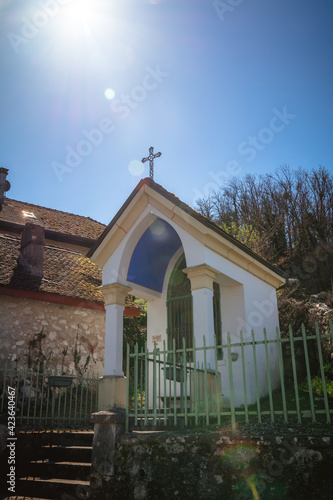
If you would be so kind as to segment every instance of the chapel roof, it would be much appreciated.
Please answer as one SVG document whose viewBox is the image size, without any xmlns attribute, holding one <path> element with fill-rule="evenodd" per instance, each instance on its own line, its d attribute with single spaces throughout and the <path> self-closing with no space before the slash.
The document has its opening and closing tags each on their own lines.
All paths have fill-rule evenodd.
<svg viewBox="0 0 333 500">
<path fill-rule="evenodd" d="M 230 242 L 248 255 L 268 268 L 275 273 L 284 278 L 287 278 L 286 273 L 257 254 L 224 230 L 215 223 L 182 201 L 174 194 L 168 191 L 160 185 L 150 178 L 144 178 L 139 183 L 127 199 L 123 205 L 87 253 L 87 257 L 91 257 L 107 235 L 116 224 L 118 220 L 125 211 L 140 190 L 146 186 L 158 193 L 202 224 L 215 232 L 222 238 Z"/>
<path fill-rule="evenodd" d="M 99 287 L 101 284 L 101 272 L 96 265 L 79 252 L 69 249 L 47 244 L 45 245 L 43 267 L 43 277 L 40 279 L 32 277 L 19 262 L 18 259 L 20 252 L 21 241 L 19 237 L 4 234 L 0 234 L 0 286 L 11 288 L 50 293 L 79 299 L 104 303 L 104 299 Z"/>
</svg>

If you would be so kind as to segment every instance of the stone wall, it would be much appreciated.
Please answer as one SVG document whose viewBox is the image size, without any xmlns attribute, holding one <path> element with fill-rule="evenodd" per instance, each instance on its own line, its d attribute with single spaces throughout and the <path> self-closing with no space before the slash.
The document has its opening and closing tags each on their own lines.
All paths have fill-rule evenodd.
<svg viewBox="0 0 333 500">
<path fill-rule="evenodd" d="M 120 435 L 124 419 L 120 412 L 100 412 L 93 415 L 95 425 L 92 461 L 92 472 L 88 494 L 90 499 L 160 499 L 245 500 L 279 500 L 283 499 L 292 500 L 301 498 L 326 500 L 333 497 L 333 445 L 331 437 L 317 437 L 297 436 L 286 428 L 286 435 L 255 436 L 251 437 L 226 435 L 226 429 L 206 431 L 147 433 L 129 433 Z"/>
<path fill-rule="evenodd" d="M 331 498 L 333 484 L 331 474 L 333 463 L 333 450 L 329 439 L 316 439 L 312 440 L 289 437 L 266 438 L 262 437 L 245 438 L 224 436 L 218 433 L 201 432 L 188 435 L 167 434 L 157 435 L 124 435 L 118 444 L 115 455 L 116 473 L 115 477 L 119 492 L 117 498 L 154 499 L 184 498 L 189 499 L 226 499 L 231 500 L 316 498 L 324 499 Z"/>
<path fill-rule="evenodd" d="M 42 350 L 48 360 L 47 366 L 61 369 L 63 348 L 68 350 L 63 365 L 65 369 L 74 370 L 73 350 L 78 337 L 78 348 L 81 352 L 81 367 L 90 353 L 91 357 L 87 371 L 102 375 L 104 363 L 104 347 L 105 313 L 101 311 L 56 304 L 47 302 L 0 295 L 0 362 L 17 360 L 23 364 L 27 364 L 29 348 L 29 342 L 44 328 L 43 333 L 47 336 L 42 341 Z"/>
</svg>

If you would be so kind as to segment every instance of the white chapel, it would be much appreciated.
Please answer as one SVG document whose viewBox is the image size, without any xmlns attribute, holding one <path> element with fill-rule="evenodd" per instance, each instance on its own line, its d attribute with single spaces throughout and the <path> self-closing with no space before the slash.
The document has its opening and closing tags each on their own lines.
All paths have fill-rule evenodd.
<svg viewBox="0 0 333 500">
<path fill-rule="evenodd" d="M 202 346 L 204 334 L 207 345 L 214 345 L 214 335 L 219 344 L 225 344 L 228 331 L 234 344 L 242 331 L 244 340 L 250 339 L 252 329 L 257 340 L 263 338 L 263 329 L 266 328 L 268 339 L 275 338 L 279 324 L 276 291 L 287 279 L 283 272 L 265 260 L 199 213 L 191 208 L 150 178 L 144 178 L 136 187 L 89 252 L 88 257 L 102 269 L 102 289 L 105 299 L 106 316 L 104 373 L 100 391 L 101 409 L 124 406 L 125 394 L 125 382 L 123 370 L 123 314 L 126 298 L 129 294 L 147 300 L 147 348 L 175 341 L 180 348 L 184 337 L 189 344 L 194 335 L 197 347 Z M 267 394 L 267 382 L 264 346 L 257 354 L 260 395 Z M 272 342 L 269 346 L 271 384 L 273 388 L 279 385 L 278 360 L 276 346 Z M 218 364 L 224 401 L 228 401 L 228 362 L 222 351 Z M 255 402 L 256 388 L 250 355 L 246 364 L 247 378 L 248 403 Z M 234 380 L 236 406 L 242 404 L 242 375 Z M 233 353 L 233 372 L 237 374 L 237 363 L 241 363 L 236 346 Z M 211 370 L 216 368 L 212 350 L 212 356 L 206 360 Z"/>
</svg>

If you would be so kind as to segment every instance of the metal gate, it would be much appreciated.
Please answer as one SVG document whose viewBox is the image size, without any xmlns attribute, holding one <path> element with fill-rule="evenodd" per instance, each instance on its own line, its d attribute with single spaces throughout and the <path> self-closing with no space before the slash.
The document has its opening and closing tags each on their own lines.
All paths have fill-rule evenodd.
<svg viewBox="0 0 333 500">
<path fill-rule="evenodd" d="M 90 414 L 98 410 L 98 384 L 99 376 L 94 374 L 73 372 L 65 374 L 56 369 L 48 370 L 43 367 L 38 367 L 19 366 L 15 363 L 0 363 L 0 414 L 10 412 L 15 415 L 16 427 L 80 427 L 90 425 Z"/>
</svg>

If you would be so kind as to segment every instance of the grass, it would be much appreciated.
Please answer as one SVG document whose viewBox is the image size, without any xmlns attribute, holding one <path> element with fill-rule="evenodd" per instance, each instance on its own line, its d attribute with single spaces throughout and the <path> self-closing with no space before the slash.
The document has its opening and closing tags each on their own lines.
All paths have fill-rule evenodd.
<svg viewBox="0 0 333 500">
<path fill-rule="evenodd" d="M 310 403 L 310 397 L 307 379 L 305 379 L 298 384 L 298 394 L 300 410 L 302 412 L 310 411 L 311 408 Z M 312 381 L 312 388 L 315 410 L 324 410 L 322 382 L 321 378 L 315 377 Z M 287 410 L 293 411 L 297 411 L 296 398 L 296 393 L 294 383 L 289 383 L 285 385 L 285 394 Z M 281 387 L 272 393 L 273 408 L 277 410 L 283 410 L 283 401 Z M 330 405 L 333 407 L 333 381 L 326 380 L 327 393 Z M 268 395 L 260 400 L 260 407 L 262 411 L 270 411 L 270 400 Z M 258 408 L 256 404 L 249 406 L 251 410 Z"/>
</svg>

